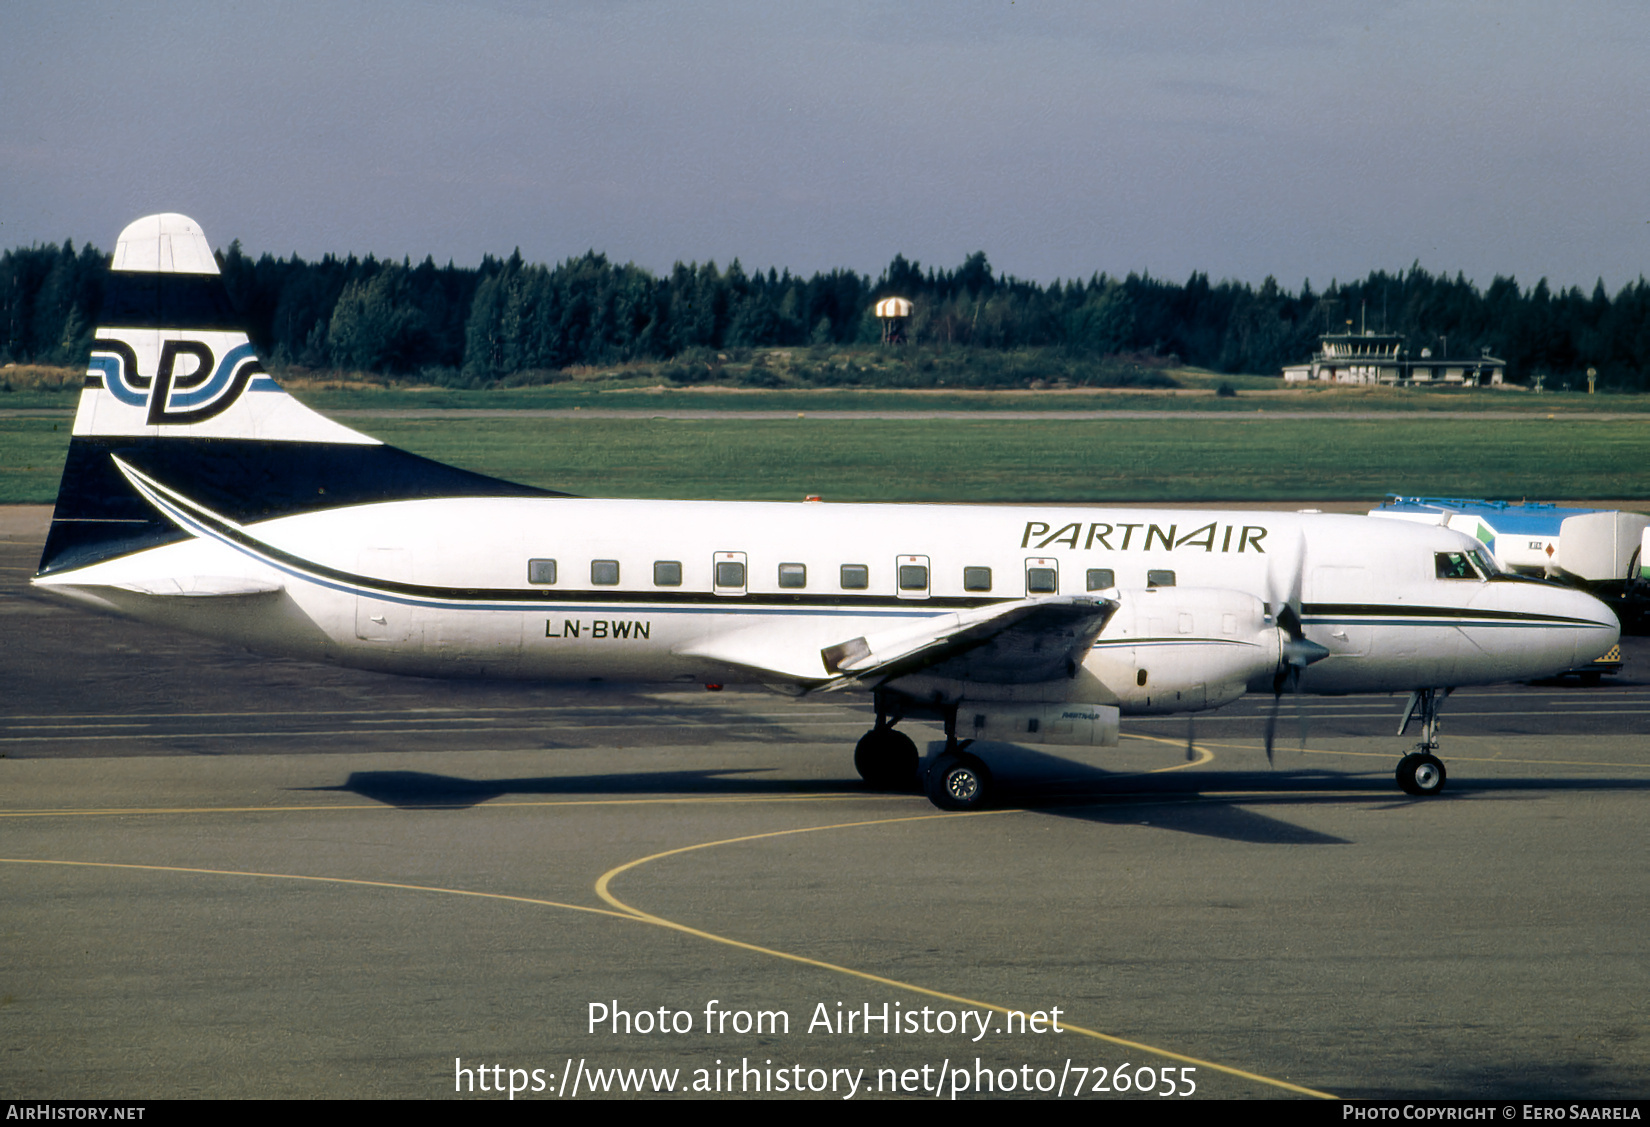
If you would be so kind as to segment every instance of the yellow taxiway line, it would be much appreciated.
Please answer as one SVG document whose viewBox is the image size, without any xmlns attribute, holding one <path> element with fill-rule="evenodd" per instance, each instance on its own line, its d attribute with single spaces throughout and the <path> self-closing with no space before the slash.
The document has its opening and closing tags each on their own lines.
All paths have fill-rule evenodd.
<svg viewBox="0 0 1650 1127">
<path fill-rule="evenodd" d="M 651 862 L 699 850 L 799 834 L 940 819 L 1022 813 L 1019 809 L 970 813 L 938 813 L 835 824 L 761 833 L 679 847 L 636 859 L 609 870 L 598 879 L 594 889 L 605 902 L 648 923 L 714 942 L 946 1001 L 1008 1015 L 1012 1008 L 942 991 L 720 935 L 653 915 L 619 900 L 611 891 L 611 882 L 617 876 Z M 1311 1097 L 1332 1100 L 1340 1097 L 1285 1081 L 1067 1023 L 1064 1029 L 1093 1039 Z"/>
</svg>

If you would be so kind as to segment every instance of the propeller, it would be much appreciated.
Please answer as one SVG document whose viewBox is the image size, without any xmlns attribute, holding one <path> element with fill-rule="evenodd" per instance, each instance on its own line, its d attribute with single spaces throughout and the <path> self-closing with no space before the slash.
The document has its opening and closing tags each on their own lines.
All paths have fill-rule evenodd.
<svg viewBox="0 0 1650 1127">
<path fill-rule="evenodd" d="M 1283 636 L 1280 646 L 1280 657 L 1273 681 L 1274 702 L 1268 716 L 1265 732 L 1265 748 L 1269 766 L 1273 763 L 1276 724 L 1281 707 L 1282 695 L 1287 687 L 1294 693 L 1301 724 L 1301 745 L 1304 750 L 1306 720 L 1300 697 L 1302 671 L 1309 665 L 1329 655 L 1328 649 L 1306 638 L 1301 616 L 1301 596 L 1305 558 L 1304 538 L 1296 533 L 1291 550 L 1273 557 L 1267 576 L 1268 611 Z M 1279 566 L 1287 568 L 1287 573 L 1279 577 Z"/>
</svg>

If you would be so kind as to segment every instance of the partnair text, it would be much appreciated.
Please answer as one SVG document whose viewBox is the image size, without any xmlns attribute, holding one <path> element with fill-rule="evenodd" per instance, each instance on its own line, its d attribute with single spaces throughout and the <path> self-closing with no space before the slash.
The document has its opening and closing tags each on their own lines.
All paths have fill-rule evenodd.
<svg viewBox="0 0 1650 1127">
<path fill-rule="evenodd" d="M 1097 548 L 1111 551 L 1136 550 L 1199 550 L 1210 552 L 1242 553 L 1246 551 L 1265 553 L 1262 544 L 1268 531 L 1265 527 L 1224 525 L 1212 522 L 1181 533 L 1177 524 L 1134 523 L 1072 522 L 1056 528 L 1045 522 L 1027 521 L 1021 547 L 1047 548 L 1060 546 L 1090 550 Z"/>
</svg>

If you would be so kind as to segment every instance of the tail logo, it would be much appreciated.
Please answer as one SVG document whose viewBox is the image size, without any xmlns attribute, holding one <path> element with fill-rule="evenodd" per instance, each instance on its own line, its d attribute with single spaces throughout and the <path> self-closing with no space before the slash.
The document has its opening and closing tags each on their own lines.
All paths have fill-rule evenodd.
<svg viewBox="0 0 1650 1127">
<path fill-rule="evenodd" d="M 236 402 L 254 376 L 264 372 L 250 343 L 235 345 L 218 360 L 210 346 L 202 340 L 170 340 L 163 342 L 155 374 L 151 377 L 140 373 L 136 354 L 129 344 L 114 338 L 98 338 L 94 343 L 89 375 L 102 376 L 102 383 L 121 404 L 148 408 L 147 425 L 176 425 L 198 423 L 220 414 Z"/>
</svg>

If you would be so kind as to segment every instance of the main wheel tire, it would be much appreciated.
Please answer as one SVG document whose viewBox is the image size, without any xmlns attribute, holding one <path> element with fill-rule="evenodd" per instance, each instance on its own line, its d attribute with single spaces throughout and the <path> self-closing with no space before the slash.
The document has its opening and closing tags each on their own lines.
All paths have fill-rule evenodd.
<svg viewBox="0 0 1650 1127">
<path fill-rule="evenodd" d="M 993 790 L 990 772 L 982 761 L 975 756 L 964 753 L 945 753 L 930 767 L 926 779 L 926 791 L 933 804 L 944 810 L 964 811 L 984 808 L 991 799 Z"/>
<path fill-rule="evenodd" d="M 866 733 L 855 746 L 854 763 L 857 771 L 868 785 L 878 790 L 908 791 L 916 787 L 919 781 L 919 754 L 915 744 L 908 736 L 891 728 L 877 728 Z"/>
<path fill-rule="evenodd" d="M 1445 784 L 1447 773 L 1442 762 L 1431 754 L 1413 753 L 1401 759 L 1396 771 L 1396 779 L 1401 789 L 1409 794 L 1420 797 L 1428 797 L 1438 794 Z"/>
</svg>

